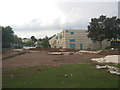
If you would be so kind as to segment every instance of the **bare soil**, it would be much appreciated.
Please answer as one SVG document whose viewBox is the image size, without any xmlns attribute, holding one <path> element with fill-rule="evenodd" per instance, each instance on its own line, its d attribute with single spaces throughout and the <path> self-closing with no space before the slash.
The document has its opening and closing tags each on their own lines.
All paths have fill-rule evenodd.
<svg viewBox="0 0 120 90">
<path fill-rule="evenodd" d="M 5 69 L 11 69 L 18 68 L 29 67 L 42 65 L 47 66 L 57 66 L 65 64 L 74 64 L 81 63 L 85 63 L 89 62 L 88 63 L 92 62 L 91 59 L 92 58 L 103 57 L 106 55 L 100 54 L 91 54 L 85 53 L 78 55 L 74 54 L 70 55 L 48 55 L 48 52 L 51 51 L 56 51 L 58 50 L 54 50 L 50 49 L 51 50 L 46 49 L 46 50 L 44 49 L 42 50 L 30 50 L 26 52 L 26 51 L 21 51 L 23 52 L 21 53 L 25 52 L 24 54 L 19 54 L 20 52 L 9 52 L 11 51 L 4 53 L 3 54 L 3 55 L 5 59 L 2 60 L 2 68 Z M 77 51 L 72 50 L 75 52 Z M 14 57 L 9 57 L 12 56 Z M 6 58 L 7 57 L 9 58 Z"/>
<path fill-rule="evenodd" d="M 104 55 L 120 55 L 120 50 L 103 50 L 99 53 L 97 54 Z"/>
</svg>

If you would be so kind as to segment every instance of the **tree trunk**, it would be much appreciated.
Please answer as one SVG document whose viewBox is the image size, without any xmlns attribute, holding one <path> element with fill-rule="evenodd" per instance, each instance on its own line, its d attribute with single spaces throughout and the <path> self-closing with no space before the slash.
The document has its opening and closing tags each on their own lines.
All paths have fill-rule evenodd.
<svg viewBox="0 0 120 90">
<path fill-rule="evenodd" d="M 100 50 L 102 50 L 102 41 L 100 41 Z"/>
</svg>

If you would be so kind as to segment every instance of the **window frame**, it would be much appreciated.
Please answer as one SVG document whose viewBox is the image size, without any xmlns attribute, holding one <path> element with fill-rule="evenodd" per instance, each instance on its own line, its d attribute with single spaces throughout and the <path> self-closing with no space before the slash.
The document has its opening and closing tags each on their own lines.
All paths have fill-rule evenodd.
<svg viewBox="0 0 120 90">
<path fill-rule="evenodd" d="M 74 39 L 69 39 L 70 42 L 76 42 L 76 40 Z"/>
<path fill-rule="evenodd" d="M 71 36 L 72 35 L 76 34 L 74 32 L 70 32 Z"/>
</svg>

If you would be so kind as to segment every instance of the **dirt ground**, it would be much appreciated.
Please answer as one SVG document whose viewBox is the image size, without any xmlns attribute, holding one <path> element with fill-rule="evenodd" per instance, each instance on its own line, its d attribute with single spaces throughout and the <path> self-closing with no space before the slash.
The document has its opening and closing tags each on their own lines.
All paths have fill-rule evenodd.
<svg viewBox="0 0 120 90">
<path fill-rule="evenodd" d="M 97 54 L 84 53 L 80 54 L 63 55 L 48 55 L 48 52 L 55 52 L 60 51 L 62 50 L 54 49 L 32 49 L 30 50 L 25 50 L 17 52 L 16 51 L 8 50 L 8 51 L 3 53 L 2 67 L 3 69 L 7 69 L 29 67 L 42 65 L 47 66 L 57 66 L 65 64 L 75 64 L 79 63 L 94 62 L 90 60 L 93 58 L 97 58 L 104 57 L 107 55 L 115 54 L 119 54 L 119 52 L 117 51 L 105 50 Z M 79 51 L 73 50 L 63 50 L 62 52 L 77 52 Z"/>
<path fill-rule="evenodd" d="M 53 49 L 48 50 L 43 50 L 45 49 L 41 50 L 28 50 L 27 52 L 25 51 L 21 51 L 26 53 L 21 54 L 18 54 L 13 57 L 6 58 L 5 57 L 16 54 L 17 53 L 19 52 L 9 52 L 11 51 L 4 53 L 3 52 L 3 56 L 5 59 L 2 60 L 2 68 L 5 69 L 11 69 L 18 68 L 29 67 L 42 65 L 47 66 L 57 66 L 65 64 L 74 64 L 81 63 L 92 62 L 91 59 L 94 58 L 105 57 L 106 53 L 107 52 L 108 54 L 108 51 L 106 51 L 102 52 L 99 54 L 81 53 L 83 54 L 77 55 L 78 54 L 66 55 L 48 55 L 48 52 L 51 51 L 58 51 L 56 50 L 51 50 Z M 76 52 L 78 51 L 73 51 Z"/>
</svg>

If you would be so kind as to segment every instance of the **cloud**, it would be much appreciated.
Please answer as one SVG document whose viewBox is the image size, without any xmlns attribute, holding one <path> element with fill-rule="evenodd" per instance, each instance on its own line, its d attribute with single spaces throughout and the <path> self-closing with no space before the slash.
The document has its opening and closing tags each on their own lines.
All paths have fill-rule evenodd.
<svg viewBox="0 0 120 90">
<path fill-rule="evenodd" d="M 49 24 L 49 23 L 43 25 L 40 19 L 34 19 L 28 23 L 26 23 L 23 25 L 13 25 L 13 28 L 16 30 L 37 30 L 35 31 L 40 30 L 50 30 L 61 29 L 60 19 L 58 19 L 54 20 L 54 22 Z"/>
<path fill-rule="evenodd" d="M 29 20 L 28 21 L 21 24 L 12 25 L 13 28 L 18 35 L 22 37 L 30 37 L 31 35 L 35 35 L 37 37 L 42 37 L 47 35 L 50 36 L 54 34 L 56 31 L 56 34 L 59 30 L 64 29 L 72 29 L 76 28 L 83 29 L 87 29 L 87 25 L 89 24 L 91 18 L 95 17 L 97 18 L 101 15 L 107 15 L 109 17 L 113 16 L 117 16 L 118 14 L 117 6 L 117 2 L 100 2 L 102 3 L 94 2 L 75 2 L 63 2 L 58 4 L 57 5 L 59 6 L 55 8 L 57 9 L 53 9 L 52 12 L 50 12 L 53 7 L 50 10 L 48 14 L 47 10 L 46 12 L 47 8 L 41 12 L 43 17 L 42 18 L 38 15 L 42 15 L 39 13 L 36 18 L 34 17 L 33 17 Z M 43 14 L 44 11 L 45 17 Z M 40 10 L 42 10 L 41 8 Z"/>
<path fill-rule="evenodd" d="M 80 8 L 73 8 L 69 11 L 71 12 L 65 13 L 64 12 L 64 16 L 62 16 L 56 19 L 51 23 L 42 24 L 44 23 L 40 20 L 42 19 L 37 19 L 37 18 L 30 21 L 31 22 L 25 23 L 22 25 L 13 25 L 12 27 L 16 30 L 37 30 L 35 31 L 40 30 L 59 30 L 65 28 L 86 28 L 86 23 L 88 23 L 88 20 L 84 20 L 86 19 L 84 18 L 82 12 L 83 14 L 83 10 Z"/>
<path fill-rule="evenodd" d="M 45 20 L 48 22 L 44 23 L 42 19 L 43 18 L 35 18 L 28 22 L 23 24 L 24 25 L 17 25 L 13 26 L 15 30 L 51 30 L 67 28 L 86 28 L 89 23 L 91 18 L 96 17 L 98 17 L 103 14 L 103 15 L 112 16 L 117 16 L 117 5 L 116 7 L 114 6 L 118 4 L 117 3 L 107 2 L 109 3 L 102 2 L 100 3 L 96 2 L 98 3 L 93 2 L 89 3 L 90 2 L 84 3 L 86 2 L 82 3 L 71 2 L 64 3 L 66 2 L 59 4 L 57 9 L 53 11 L 57 11 L 56 14 L 57 15 L 59 15 L 51 21 L 53 22 L 50 22 L 50 18 L 53 18 L 55 15 L 51 14 L 51 13 L 45 17 L 51 17 Z M 55 12 L 53 13 L 55 14 Z M 57 14 L 58 13 L 60 14 Z"/>
<path fill-rule="evenodd" d="M 60 31 L 58 30 L 41 30 L 37 31 L 29 30 L 18 30 L 13 32 L 15 32 L 15 35 L 16 33 L 19 37 L 26 38 L 31 38 L 29 37 L 34 36 L 38 39 L 41 38 L 45 38 L 43 37 L 47 36 L 49 37 L 52 36 Z"/>
</svg>

